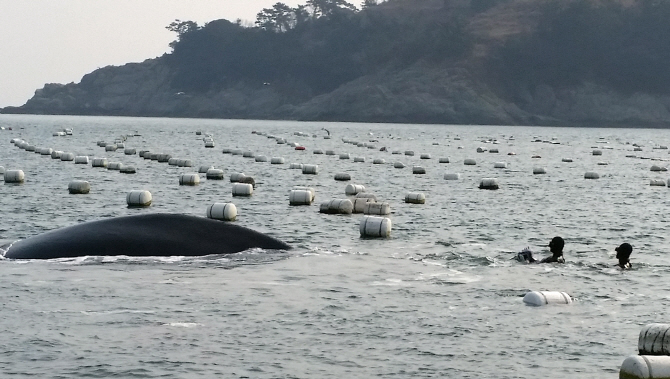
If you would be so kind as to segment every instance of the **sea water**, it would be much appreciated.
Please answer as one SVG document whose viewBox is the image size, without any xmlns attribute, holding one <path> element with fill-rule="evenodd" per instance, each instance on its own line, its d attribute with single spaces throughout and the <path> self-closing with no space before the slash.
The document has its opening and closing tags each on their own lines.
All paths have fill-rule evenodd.
<svg viewBox="0 0 670 379">
<path fill-rule="evenodd" d="M 650 179 L 668 179 L 668 172 L 650 172 L 651 165 L 668 166 L 670 130 L 332 123 L 309 122 L 2 115 L 0 127 L 0 167 L 25 171 L 25 184 L 0 184 L 0 246 L 69 225 L 112 217 L 156 212 L 189 214 L 204 217 L 207 206 L 215 202 L 234 202 L 239 210 L 236 223 L 284 240 L 295 248 L 288 251 L 252 250 L 227 256 L 134 258 L 93 256 L 42 261 L 0 260 L 0 333 L 0 371 L 3 377 L 91 378 L 368 378 L 372 377 L 529 378 L 615 378 L 625 356 L 636 353 L 639 329 L 649 322 L 669 322 L 670 289 L 669 188 L 649 186 Z M 346 183 L 360 184 L 391 205 L 393 229 L 388 239 L 360 238 L 359 225 L 362 215 L 327 215 L 319 213 L 319 202 L 345 197 Z M 251 198 L 232 197 L 230 180 L 204 180 L 198 186 L 179 186 L 179 174 L 197 171 L 201 164 L 223 169 L 227 177 L 237 171 L 256 178 L 256 188 Z M 34 145 L 136 166 L 135 175 L 57 160 L 19 149 L 9 142 L 18 137 Z M 177 167 L 98 147 L 96 141 L 112 142 L 123 135 L 127 147 L 193 160 L 193 167 Z M 524 265 L 513 260 L 519 250 L 529 246 L 536 258 L 549 255 L 547 244 L 556 235 L 564 237 L 566 264 Z M 525 306 L 520 298 L 529 290 L 567 291 L 577 300 L 571 305 L 537 307 Z M 288 191 L 295 185 L 315 187 L 317 200 L 310 206 L 289 206 Z M 148 190 L 154 195 L 151 208 L 127 208 L 124 195 L 131 190 Z M 624 242 L 633 244 L 632 271 L 615 270 L 615 247 Z M 222 153 L 224 147 L 285 159 L 287 164 L 277 165 Z M 89 195 L 68 195 L 68 183 L 76 178 L 91 183 Z M 319 175 L 307 175 L 288 167 L 290 163 L 319 164 Z M 427 199 L 424 205 L 403 202 L 408 192 L 423 192 Z M 477 189 L 482 178 L 498 178 L 499 191 Z M 307 147 L 303 152 L 252 131 L 273 135 Z M 61 128 L 73 128 L 73 136 L 52 137 Z M 206 149 L 202 138 L 210 133 L 217 147 Z M 351 182 L 334 181 L 335 173 L 350 173 Z M 462 173 L 460 181 L 443 180 L 444 173 Z M 584 180 L 586 171 L 597 171 L 601 179 Z M 426 175 L 412 175 L 413 165 L 424 166 Z M 314 149 L 333 150 L 335 155 L 314 155 Z M 477 148 L 498 149 L 499 153 L 477 153 Z M 533 175 L 534 167 L 545 167 L 547 174 Z M 468 157 L 477 160 L 475 167 L 462 164 Z M 494 162 L 507 162 L 506 169 L 494 169 Z M 413 150 L 414 157 L 391 152 Z M 371 164 L 374 158 L 385 158 L 386 164 Z M 350 153 L 352 159 L 339 159 L 339 153 Z M 342 140 L 369 144 L 359 147 Z M 365 157 L 365 162 L 354 162 L 353 157 Z M 393 168 L 399 160 L 406 168 Z M 419 159 L 426 152 L 433 159 Z"/>
</svg>

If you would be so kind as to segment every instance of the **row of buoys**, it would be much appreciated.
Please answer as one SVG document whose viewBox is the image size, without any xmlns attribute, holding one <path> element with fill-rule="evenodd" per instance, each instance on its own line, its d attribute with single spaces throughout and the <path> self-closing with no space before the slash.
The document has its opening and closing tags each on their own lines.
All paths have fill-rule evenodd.
<svg viewBox="0 0 670 379">
<path fill-rule="evenodd" d="M 661 378 L 665 379 L 670 378 L 670 324 L 653 323 L 644 326 L 639 333 L 638 342 L 638 351 L 639 355 L 633 355 L 626 357 L 620 368 L 619 378 L 634 379 L 657 379 Z"/>
</svg>

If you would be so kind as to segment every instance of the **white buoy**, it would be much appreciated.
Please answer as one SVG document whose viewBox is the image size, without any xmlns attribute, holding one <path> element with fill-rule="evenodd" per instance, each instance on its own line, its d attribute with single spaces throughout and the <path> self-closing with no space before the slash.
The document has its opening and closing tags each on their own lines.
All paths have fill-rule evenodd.
<svg viewBox="0 0 670 379">
<path fill-rule="evenodd" d="M 343 160 L 347 160 L 350 159 L 350 154 L 348 153 L 343 153 L 339 155 L 339 159 Z"/>
<path fill-rule="evenodd" d="M 335 154 L 334 150 L 326 150 L 326 155 L 333 156 L 331 155 L 335 155 Z"/>
<path fill-rule="evenodd" d="M 665 379 L 670 378 L 670 356 L 637 355 L 632 355 L 625 359 L 620 368 L 619 378 L 630 379 L 656 379 L 654 378 Z"/>
<path fill-rule="evenodd" d="M 431 155 L 427 153 L 424 153 L 420 155 L 420 159 L 431 159 Z"/>
<path fill-rule="evenodd" d="M 302 168 L 302 173 L 305 174 L 309 174 L 316 175 L 318 172 L 318 165 L 304 164 Z"/>
<path fill-rule="evenodd" d="M 533 170 L 533 174 L 546 174 L 546 169 L 543 167 L 534 167 Z"/>
<path fill-rule="evenodd" d="M 568 304 L 572 303 L 572 299 L 569 294 L 564 292 L 552 291 L 532 291 L 527 293 L 526 293 L 523 299 L 523 302 L 530 305 L 540 306 L 550 304 Z"/>
<path fill-rule="evenodd" d="M 179 184 L 182 185 L 196 185 L 200 183 L 200 178 L 198 173 L 185 173 L 180 175 L 179 180 Z"/>
<path fill-rule="evenodd" d="M 599 174 L 595 172 L 587 172 L 584 174 L 584 178 L 587 179 L 599 179 Z"/>
<path fill-rule="evenodd" d="M 255 159 L 256 162 L 266 162 L 268 161 L 268 157 L 264 155 L 258 155 L 260 156 L 256 156 Z"/>
<path fill-rule="evenodd" d="M 245 174 L 243 173 L 232 173 L 230 176 L 230 182 L 235 183 L 240 182 L 245 176 Z"/>
<path fill-rule="evenodd" d="M 597 149 L 596 149 L 592 151 L 592 155 L 595 156 L 600 156 L 602 155 L 602 151 Z"/>
<path fill-rule="evenodd" d="M 380 158 L 375 158 L 377 159 L 374 159 L 372 163 L 375 164 L 384 164 L 386 163 L 384 159 Z"/>
<path fill-rule="evenodd" d="M 303 164 L 297 163 L 291 163 L 289 167 L 291 169 L 300 169 L 300 171 L 303 167 Z"/>
<path fill-rule="evenodd" d="M 476 165 L 476 160 L 474 159 L 469 158 L 464 160 L 464 165 Z"/>
<path fill-rule="evenodd" d="M 86 181 L 80 180 L 73 180 L 75 181 L 71 181 L 68 185 L 68 190 L 70 194 L 88 194 L 90 191 L 90 183 Z"/>
<path fill-rule="evenodd" d="M 104 147 L 108 144 L 104 141 L 100 140 L 96 142 L 97 146 L 100 147 Z"/>
<path fill-rule="evenodd" d="M 608 165 L 608 162 L 601 162 L 603 161 L 597 163 L 597 164 L 602 166 L 603 165 Z"/>
<path fill-rule="evenodd" d="M 424 167 L 420 166 L 413 166 L 412 171 L 413 174 L 426 174 L 426 171 Z"/>
<path fill-rule="evenodd" d="M 108 165 L 108 160 L 105 158 L 94 158 L 92 161 L 92 167 L 99 167 L 106 168 Z"/>
<path fill-rule="evenodd" d="M 393 155 L 399 155 L 403 153 L 399 150 L 395 150 L 393 151 L 392 152 Z"/>
<path fill-rule="evenodd" d="M 224 148 L 223 150 L 222 148 L 222 153 L 225 154 L 230 154 L 232 153 L 232 149 L 230 148 Z"/>
<path fill-rule="evenodd" d="M 75 157 L 75 154 L 73 153 L 61 153 L 60 156 L 60 160 L 63 161 L 74 161 Z"/>
<path fill-rule="evenodd" d="M 26 147 L 25 145 L 25 150 L 29 152 L 34 152 L 36 148 L 34 145 L 27 145 Z"/>
<path fill-rule="evenodd" d="M 289 192 L 289 205 L 311 205 L 314 199 L 314 195 L 312 191 L 306 190 L 294 189 Z"/>
<path fill-rule="evenodd" d="M 361 236 L 366 237 L 389 237 L 391 233 L 392 225 L 392 221 L 388 218 L 382 217 L 368 216 L 364 216 L 361 220 L 359 227 L 360 232 Z"/>
<path fill-rule="evenodd" d="M 365 209 L 365 205 L 368 203 L 375 203 L 375 199 L 373 198 L 358 198 L 358 197 L 353 200 L 353 208 L 352 213 L 363 213 Z"/>
<path fill-rule="evenodd" d="M 43 148 L 40 150 L 40 154 L 44 156 L 50 156 L 52 154 L 53 150 L 54 149 L 48 148 Z"/>
<path fill-rule="evenodd" d="M 564 158 L 563 157 L 562 162 L 568 163 L 572 163 L 573 161 L 573 159 L 569 158 Z"/>
<path fill-rule="evenodd" d="M 128 207 L 143 207 L 150 206 L 152 202 L 152 196 L 150 192 L 145 190 L 133 190 L 128 193 L 126 198 Z"/>
<path fill-rule="evenodd" d="M 414 151 L 408 150 L 403 153 L 407 156 L 413 156 L 415 155 Z"/>
<path fill-rule="evenodd" d="M 426 198 L 424 194 L 423 193 L 413 192 L 414 193 L 410 193 L 406 194 L 405 198 L 405 202 L 407 203 L 418 204 L 425 204 Z"/>
<path fill-rule="evenodd" d="M 204 147 L 207 148 L 214 148 L 215 146 L 215 142 L 213 141 L 206 141 Z"/>
<path fill-rule="evenodd" d="M 169 154 L 168 154 L 160 153 L 162 154 L 157 154 L 156 160 L 161 163 L 167 163 L 173 157 Z M 152 158 L 153 160 L 153 157 Z"/>
<path fill-rule="evenodd" d="M 87 156 L 75 156 L 74 164 L 88 164 L 89 162 L 89 157 Z"/>
<path fill-rule="evenodd" d="M 497 148 L 493 148 L 489 150 L 489 153 L 499 153 L 499 150 Z"/>
<path fill-rule="evenodd" d="M 320 155 L 324 154 L 323 151 L 324 150 L 319 149 L 315 149 L 314 151 L 313 149 L 313 154 L 317 154 Z"/>
<path fill-rule="evenodd" d="M 350 174 L 346 173 L 336 173 L 334 179 L 337 181 L 346 181 L 351 180 L 351 178 Z"/>
<path fill-rule="evenodd" d="M 202 166 L 200 166 L 198 170 L 199 173 L 207 173 L 208 170 L 214 168 L 214 166 L 210 166 L 204 165 Z"/>
<path fill-rule="evenodd" d="M 447 180 L 460 180 L 461 178 L 461 174 L 459 173 L 445 173 L 444 175 L 444 179 Z"/>
<path fill-rule="evenodd" d="M 358 163 L 361 162 L 365 162 L 365 157 L 354 157 L 353 161 Z"/>
<path fill-rule="evenodd" d="M 353 211 L 353 203 L 348 199 L 335 199 L 327 202 L 321 203 L 320 208 L 320 213 L 333 214 L 351 214 Z"/>
<path fill-rule="evenodd" d="M 177 162 L 177 166 L 182 167 L 191 167 L 193 166 L 193 162 L 191 160 L 187 159 L 178 159 Z"/>
<path fill-rule="evenodd" d="M 25 179 L 25 175 L 23 171 L 21 170 L 6 170 L 4 173 L 4 179 L 5 183 L 23 183 Z"/>
<path fill-rule="evenodd" d="M 438 162 L 441 163 L 450 163 L 450 159 L 447 157 L 441 157 Z"/>
<path fill-rule="evenodd" d="M 644 326 L 639 333 L 638 344 L 639 355 L 670 355 L 670 324 L 660 323 L 652 323 Z"/>
<path fill-rule="evenodd" d="M 125 148 L 124 150 L 124 154 L 127 155 L 135 155 L 136 153 L 136 149 L 132 148 Z"/>
<path fill-rule="evenodd" d="M 494 168 L 497 168 L 502 169 L 507 168 L 507 163 L 505 162 L 495 162 L 494 164 Z"/>
<path fill-rule="evenodd" d="M 253 186 L 252 184 L 242 183 L 234 183 L 232 186 L 232 196 L 251 196 L 253 193 Z"/>
<path fill-rule="evenodd" d="M 110 170 L 114 170 L 119 171 L 122 169 L 123 165 L 121 162 L 109 162 L 107 166 L 107 169 Z"/>
<path fill-rule="evenodd" d="M 136 170 L 134 166 L 131 166 L 123 165 L 119 171 L 121 172 L 119 173 L 130 174 L 135 174 L 136 172 Z"/>
<path fill-rule="evenodd" d="M 4 175 L 5 169 L 3 166 L 0 166 L 0 175 Z"/>
<path fill-rule="evenodd" d="M 113 144 L 109 144 L 105 146 L 105 151 L 108 152 L 112 152 L 117 150 L 117 145 Z"/>
<path fill-rule="evenodd" d="M 650 186 L 666 186 L 666 182 L 662 179 L 651 179 L 650 182 Z"/>
<path fill-rule="evenodd" d="M 273 164 L 283 164 L 285 163 L 285 159 L 282 157 L 272 157 L 270 163 Z"/>
<path fill-rule="evenodd" d="M 482 153 L 487 151 L 487 149 L 483 147 L 478 147 L 476 151 L 478 152 L 476 153 Z"/>
<path fill-rule="evenodd" d="M 345 188 L 345 194 L 348 195 L 355 195 L 361 192 L 365 192 L 365 188 L 363 185 L 353 184 L 348 184 Z"/>
<path fill-rule="evenodd" d="M 237 210 L 236 206 L 232 203 L 215 203 L 207 207 L 206 214 L 207 218 L 226 221 L 234 221 L 237 216 Z"/>
<path fill-rule="evenodd" d="M 381 203 L 373 202 L 366 202 L 363 207 L 363 213 L 367 215 L 386 215 L 390 214 L 390 204 L 386 202 L 379 202 Z"/>
<path fill-rule="evenodd" d="M 224 178 L 224 171 L 220 169 L 211 168 L 206 171 L 206 179 L 211 180 L 223 180 Z"/>
<path fill-rule="evenodd" d="M 652 165 L 650 171 L 654 172 L 658 172 L 667 171 L 667 168 L 661 167 L 657 165 Z"/>
<path fill-rule="evenodd" d="M 244 152 L 243 153 L 243 157 L 246 158 L 255 158 L 255 154 L 251 151 L 246 151 Z"/>
<path fill-rule="evenodd" d="M 234 149 L 231 151 L 232 155 L 238 156 L 236 155 L 240 155 L 239 156 L 243 155 L 243 150 L 239 149 Z"/>
<path fill-rule="evenodd" d="M 310 187 L 302 186 L 295 186 L 291 189 L 294 190 L 302 190 L 309 191 L 312 195 L 312 202 L 315 198 L 316 193 L 314 189 L 315 188 Z"/>
<path fill-rule="evenodd" d="M 479 189 L 495 190 L 499 189 L 499 185 L 497 179 L 495 178 L 483 178 L 480 182 Z"/>
<path fill-rule="evenodd" d="M 117 149 L 125 149 L 125 143 L 116 143 Z M 124 151 L 125 153 L 125 150 Z"/>
<path fill-rule="evenodd" d="M 61 154 L 64 152 L 55 150 L 55 151 L 52 152 L 51 157 L 53 159 L 59 159 L 61 158 Z"/>
<path fill-rule="evenodd" d="M 178 166 L 180 159 L 176 158 L 170 158 L 167 163 L 171 166 Z"/>
<path fill-rule="evenodd" d="M 642 151 L 644 150 L 640 147 L 635 147 L 633 150 L 633 151 L 638 152 Z"/>
<path fill-rule="evenodd" d="M 394 165 L 393 163 L 394 168 L 396 168 L 400 169 L 405 167 L 405 165 L 401 162 L 394 162 Z"/>
</svg>

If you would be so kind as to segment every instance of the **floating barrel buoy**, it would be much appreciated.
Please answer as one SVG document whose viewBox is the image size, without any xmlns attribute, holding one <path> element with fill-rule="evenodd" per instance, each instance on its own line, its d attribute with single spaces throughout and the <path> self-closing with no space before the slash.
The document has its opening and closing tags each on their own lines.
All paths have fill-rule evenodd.
<svg viewBox="0 0 670 379">
<path fill-rule="evenodd" d="M 232 173 L 230 177 L 230 182 L 235 183 L 237 183 L 245 177 L 245 174 L 243 173 Z"/>
<path fill-rule="evenodd" d="M 345 188 L 345 194 L 348 195 L 355 195 L 361 192 L 365 192 L 365 187 L 362 185 L 352 184 L 348 184 Z"/>
<path fill-rule="evenodd" d="M 48 148 L 43 148 L 40 150 L 40 154 L 43 156 L 50 156 L 52 154 L 53 150 L 54 149 Z"/>
<path fill-rule="evenodd" d="M 255 156 L 255 154 L 251 151 L 246 151 L 243 153 L 243 157 L 246 158 L 254 158 Z"/>
<path fill-rule="evenodd" d="M 75 181 L 71 181 L 68 185 L 68 190 L 70 194 L 88 194 L 90 191 L 90 186 L 89 182 L 81 180 L 73 180 Z"/>
<path fill-rule="evenodd" d="M 426 174 L 426 171 L 424 167 L 420 166 L 413 166 L 412 170 L 413 174 Z"/>
<path fill-rule="evenodd" d="M 367 215 L 386 215 L 390 214 L 390 204 L 386 202 L 376 203 L 378 202 L 366 202 L 363 207 L 363 213 Z"/>
<path fill-rule="evenodd" d="M 228 148 L 224 148 L 223 150 L 222 148 L 222 153 L 225 154 L 230 154 L 232 153 L 232 149 Z"/>
<path fill-rule="evenodd" d="M 353 208 L 352 213 L 363 213 L 365 209 L 365 205 L 368 203 L 374 203 L 377 201 L 373 198 L 358 197 L 353 200 Z"/>
<path fill-rule="evenodd" d="M 666 182 L 664 180 L 660 179 L 651 179 L 650 182 L 650 186 L 666 186 Z"/>
<path fill-rule="evenodd" d="M 150 206 L 152 202 L 152 196 L 150 192 L 145 190 L 132 190 L 127 195 L 127 205 L 130 207 L 143 207 Z"/>
<path fill-rule="evenodd" d="M 214 166 L 208 166 L 202 165 L 204 166 L 200 166 L 198 170 L 199 173 L 207 173 L 208 170 L 214 168 Z"/>
<path fill-rule="evenodd" d="M 204 147 L 207 148 L 214 148 L 215 146 L 215 145 L 214 141 L 206 141 Z"/>
<path fill-rule="evenodd" d="M 656 378 L 665 379 L 670 378 L 670 356 L 664 356 L 640 355 L 637 356 L 633 355 L 626 358 L 622 364 L 620 369 L 619 378 L 630 379 L 652 379 Z"/>
<path fill-rule="evenodd" d="M 399 150 L 393 150 L 392 153 L 394 155 L 399 155 L 403 153 Z"/>
<path fill-rule="evenodd" d="M 464 165 L 476 165 L 476 160 L 474 159 L 469 158 L 464 160 Z"/>
<path fill-rule="evenodd" d="M 302 168 L 302 173 L 305 174 L 309 174 L 316 175 L 318 172 L 318 165 L 316 165 L 304 164 Z"/>
<path fill-rule="evenodd" d="M 400 169 L 405 167 L 405 165 L 401 162 L 394 162 L 393 166 L 395 167 L 393 168 L 398 168 Z"/>
<path fill-rule="evenodd" d="M 346 160 L 350 159 L 350 154 L 348 153 L 343 153 L 339 155 L 339 159 L 345 160 L 346 158 Z"/>
<path fill-rule="evenodd" d="M 154 161 L 158 161 L 162 154 L 158 153 L 151 153 L 148 158 Z M 145 158 L 146 160 L 146 156 L 145 154 Z"/>
<path fill-rule="evenodd" d="M 135 174 L 136 172 L 136 170 L 134 166 L 131 166 L 123 165 L 119 171 L 121 172 L 119 173 L 130 174 Z"/>
<path fill-rule="evenodd" d="M 182 185 L 196 185 L 200 183 L 200 179 L 199 174 L 195 173 L 185 173 L 180 175 L 179 180 L 179 184 Z"/>
<path fill-rule="evenodd" d="M 499 153 L 499 150 L 496 148 L 492 148 L 494 149 L 490 149 L 489 152 L 490 153 Z"/>
<path fill-rule="evenodd" d="M 177 166 L 182 167 L 192 167 L 193 164 L 191 160 L 187 159 L 178 159 L 177 162 Z"/>
<path fill-rule="evenodd" d="M 441 157 L 438 162 L 441 163 L 450 163 L 450 161 L 448 157 Z"/>
<path fill-rule="evenodd" d="M 482 153 L 487 151 L 487 149 L 483 147 L 478 147 L 476 151 L 478 152 L 476 153 Z"/>
<path fill-rule="evenodd" d="M 353 211 L 353 203 L 348 199 L 335 199 L 327 202 L 321 203 L 320 208 L 320 213 L 333 214 L 351 214 Z"/>
<path fill-rule="evenodd" d="M 179 162 L 180 159 L 176 158 L 170 158 L 167 163 L 171 166 L 177 166 Z"/>
<path fill-rule="evenodd" d="M 92 167 L 99 167 L 106 168 L 108 165 L 108 160 L 105 158 L 94 158 L 92 161 Z"/>
<path fill-rule="evenodd" d="M 109 144 L 105 146 L 105 151 L 110 152 L 116 151 L 117 149 L 117 145 L 113 144 Z"/>
<path fill-rule="evenodd" d="M 116 143 L 117 149 L 125 149 L 125 144 L 123 143 Z"/>
<path fill-rule="evenodd" d="M 53 159 L 59 159 L 61 158 L 61 154 L 63 154 L 63 152 L 61 151 L 57 151 L 57 150 L 52 152 L 51 157 Z"/>
<path fill-rule="evenodd" d="M 164 163 L 169 162 L 169 160 L 173 157 L 169 154 L 165 154 L 161 153 L 162 154 L 157 154 L 156 160 L 160 163 Z M 152 158 L 153 160 L 153 157 Z"/>
<path fill-rule="evenodd" d="M 314 199 L 314 193 L 308 190 L 298 190 L 294 189 L 289 192 L 289 205 L 311 205 Z"/>
<path fill-rule="evenodd" d="M 587 179 L 599 179 L 599 174 L 595 172 L 587 172 L 584 174 L 584 178 Z"/>
<path fill-rule="evenodd" d="M 353 161 L 356 162 L 365 162 L 365 158 L 363 157 L 354 157 Z"/>
<path fill-rule="evenodd" d="M 335 152 L 332 150 L 326 150 L 326 155 L 333 156 L 331 155 L 335 155 Z"/>
<path fill-rule="evenodd" d="M 291 189 L 294 190 L 304 190 L 309 191 L 312 195 L 312 202 L 315 198 L 315 192 L 314 188 L 310 187 L 300 186 L 295 186 Z"/>
<path fill-rule="evenodd" d="M 34 152 L 36 148 L 35 146 L 31 145 L 27 145 L 25 148 L 26 151 L 30 152 Z"/>
<path fill-rule="evenodd" d="M 142 157 L 146 160 L 157 160 L 157 153 L 145 152 L 144 156 Z"/>
<path fill-rule="evenodd" d="M 23 171 L 21 170 L 6 170 L 4 173 L 4 179 L 5 183 L 23 183 L 25 179 L 25 175 Z"/>
<path fill-rule="evenodd" d="M 539 155 L 534 155 L 530 158 L 535 159 L 541 159 L 541 156 Z"/>
<path fill-rule="evenodd" d="M 494 164 L 494 168 L 503 168 L 501 169 L 507 168 L 507 163 L 505 162 L 495 162 Z"/>
<path fill-rule="evenodd" d="M 224 171 L 220 169 L 211 168 L 206 171 L 206 179 L 211 180 L 223 180 L 224 178 Z"/>
<path fill-rule="evenodd" d="M 253 177 L 249 176 L 244 176 L 244 177 L 240 179 L 239 183 L 242 183 L 251 184 L 254 189 L 255 187 L 255 181 Z"/>
<path fill-rule="evenodd" d="M 315 149 L 314 151 L 313 149 L 313 154 L 323 154 L 323 150 L 319 149 Z"/>
<path fill-rule="evenodd" d="M 568 163 L 572 163 L 573 161 L 573 159 L 569 158 L 564 158 L 563 157 L 562 162 Z"/>
<path fill-rule="evenodd" d="M 431 159 L 431 155 L 426 153 L 420 155 L 420 159 Z"/>
<path fill-rule="evenodd" d="M 5 169 L 3 166 L 0 166 L 0 174 L 3 175 L 4 175 Z"/>
<path fill-rule="evenodd" d="M 597 163 L 597 164 L 602 166 L 603 165 L 608 165 L 608 163 L 606 162 L 601 162 L 603 161 Z"/>
<path fill-rule="evenodd" d="M 243 155 L 243 151 L 240 149 L 234 149 L 231 151 L 232 155 Z"/>
<path fill-rule="evenodd" d="M 663 168 L 659 166 L 655 165 L 652 165 L 650 171 L 655 172 L 667 171 L 667 168 Z"/>
<path fill-rule="evenodd" d="M 495 178 L 483 178 L 480 182 L 479 189 L 495 190 L 499 189 L 499 185 L 497 179 Z"/>
<path fill-rule="evenodd" d="M 63 161 L 74 161 L 75 155 L 74 153 L 61 153 L 60 156 L 60 160 Z"/>
<path fill-rule="evenodd" d="M 237 210 L 236 206 L 232 203 L 215 203 L 207 207 L 206 214 L 207 218 L 226 221 L 234 221 L 237 216 Z"/>
<path fill-rule="evenodd" d="M 125 148 L 124 150 L 124 154 L 127 155 L 135 155 L 136 153 L 136 149 L 132 148 Z"/>
<path fill-rule="evenodd" d="M 89 157 L 87 156 L 75 156 L 74 163 L 77 164 L 88 164 L 89 162 Z"/>
<path fill-rule="evenodd" d="M 364 216 L 361 220 L 359 227 L 361 236 L 366 237 L 389 237 L 391 232 L 392 226 L 392 221 L 388 218 L 382 217 L 368 216 Z"/>
<path fill-rule="evenodd" d="M 346 181 L 351 180 L 351 178 L 350 174 L 346 173 L 337 173 L 334 178 L 335 180 L 340 181 Z"/>
<path fill-rule="evenodd" d="M 546 174 L 546 169 L 543 167 L 534 167 L 533 170 L 533 174 Z"/>
<path fill-rule="evenodd" d="M 670 324 L 658 323 L 646 324 L 641 330 L 638 339 L 638 349 L 640 355 L 670 355 Z"/>
<path fill-rule="evenodd" d="M 139 153 L 139 156 L 143 158 L 146 157 L 144 156 L 150 154 L 150 152 L 145 150 L 141 150 Z"/>
<path fill-rule="evenodd" d="M 120 171 L 123 166 L 124 165 L 120 162 L 109 162 L 107 166 L 107 169 L 110 170 L 115 170 Z"/>
<path fill-rule="evenodd" d="M 234 183 L 232 187 L 232 196 L 251 196 L 253 193 L 253 187 L 251 184 L 243 183 Z"/>
<path fill-rule="evenodd" d="M 97 141 L 96 143 L 98 147 L 104 147 L 108 144 L 104 141 L 100 140 L 101 141 Z"/>
<path fill-rule="evenodd" d="M 260 156 L 256 156 L 255 159 L 256 162 L 267 162 L 268 160 L 267 156 L 263 155 L 258 155 Z"/>
<path fill-rule="evenodd" d="M 303 167 L 303 165 L 299 163 L 291 163 L 289 167 L 291 169 L 302 169 Z"/>
<path fill-rule="evenodd" d="M 409 156 L 413 156 L 415 155 L 414 151 L 408 150 L 404 152 L 404 155 Z"/>
<path fill-rule="evenodd" d="M 523 299 L 523 302 L 530 305 L 540 306 L 550 304 L 568 304 L 572 303 L 572 299 L 569 294 L 564 292 L 550 291 L 532 291 L 527 293 L 526 293 Z"/>
<path fill-rule="evenodd" d="M 596 149 L 592 151 L 592 155 L 596 156 L 600 156 L 602 155 L 602 151 L 597 149 Z"/>
<path fill-rule="evenodd" d="M 270 163 L 273 164 L 283 164 L 285 163 L 285 159 L 282 157 L 272 157 Z"/>
<path fill-rule="evenodd" d="M 640 147 L 636 147 L 632 150 L 638 152 L 640 151 L 642 151 L 644 150 Z"/>
<path fill-rule="evenodd" d="M 195 134 L 198 135 L 202 135 L 202 132 L 200 131 L 196 131 Z"/>
<path fill-rule="evenodd" d="M 422 193 L 415 192 L 411 193 L 408 193 L 405 197 L 405 201 L 406 203 L 419 204 L 425 204 L 426 198 L 424 194 Z"/>
<path fill-rule="evenodd" d="M 384 164 L 386 163 L 384 159 L 380 158 L 375 158 L 377 159 L 374 159 L 372 163 L 375 164 Z"/>
</svg>

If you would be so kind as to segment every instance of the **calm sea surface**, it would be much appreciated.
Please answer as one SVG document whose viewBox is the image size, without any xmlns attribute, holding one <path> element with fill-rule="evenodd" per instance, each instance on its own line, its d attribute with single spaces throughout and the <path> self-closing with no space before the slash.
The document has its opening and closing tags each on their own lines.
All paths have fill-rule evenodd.
<svg viewBox="0 0 670 379">
<path fill-rule="evenodd" d="M 94 256 L 44 261 L 0 260 L 0 373 L 7 378 L 434 378 L 616 378 L 625 356 L 636 353 L 640 326 L 653 322 L 670 322 L 670 189 L 650 186 L 650 179 L 669 179 L 668 172 L 650 172 L 651 165 L 668 166 L 669 130 L 375 124 L 95 117 L 1 116 L 0 167 L 25 171 L 24 185 L 0 184 L 0 245 L 66 226 L 111 217 L 155 212 L 203 215 L 212 202 L 235 202 L 239 215 L 236 223 L 274 236 L 296 247 L 286 252 L 255 250 L 227 256 L 144 258 Z M 361 239 L 358 226 L 362 215 L 326 215 L 318 213 L 319 202 L 344 197 L 346 183 L 333 180 L 341 171 L 392 206 L 393 235 L 387 239 Z M 230 180 L 204 180 L 197 186 L 179 186 L 178 174 L 197 171 L 201 164 L 253 176 L 258 184 L 251 198 L 232 198 Z M 136 166 L 135 176 L 57 160 L 17 148 L 9 141 L 19 137 L 34 145 Z M 193 168 L 181 168 L 98 147 L 96 141 L 110 142 L 130 133 L 126 146 L 193 160 Z M 566 240 L 565 265 L 524 265 L 510 259 L 528 245 L 538 258 L 548 255 L 547 242 L 558 234 Z M 526 307 L 520 298 L 529 290 L 567 291 L 577 300 L 569 306 Z M 316 188 L 316 202 L 311 206 L 289 207 L 288 191 L 297 184 Z M 633 244 L 633 271 L 615 270 L 614 248 L 624 241 Z M 130 209 L 125 205 L 127 191 L 149 189 L 155 201 L 149 209 Z M 222 148 L 237 148 L 272 157 L 284 157 L 287 164 L 277 165 L 222 153 Z M 68 183 L 76 178 L 91 182 L 89 195 L 68 195 Z M 319 175 L 305 175 L 288 167 L 291 162 L 319 164 Z M 264 132 L 306 146 L 304 152 L 251 132 Z M 422 192 L 428 197 L 425 205 L 404 204 L 407 192 Z M 498 178 L 499 191 L 478 190 L 481 178 Z M 204 148 L 203 134 L 212 134 L 217 147 Z M 61 128 L 73 128 L 73 137 L 52 137 Z M 344 143 L 342 138 L 375 145 L 372 149 Z M 444 181 L 444 173 L 462 173 L 461 181 Z M 587 170 L 600 173 L 600 180 L 584 180 Z M 426 175 L 412 175 L 412 165 L 424 166 Z M 334 156 L 312 154 L 315 149 L 334 150 Z M 533 175 L 533 167 L 546 167 L 546 175 Z M 477 159 L 476 167 L 462 164 L 465 158 Z M 509 168 L 496 170 L 493 163 L 505 161 Z M 394 150 L 416 152 L 413 156 L 391 154 Z M 476 153 L 480 146 L 500 153 Z M 385 158 L 386 164 L 372 165 L 374 158 Z M 407 165 L 402 170 L 392 167 L 397 160 Z M 339 153 L 351 153 L 351 159 L 339 159 Z M 365 163 L 354 163 L 353 157 L 365 157 Z M 451 163 L 437 163 L 440 157 L 448 157 Z M 633 142 L 643 147 L 634 153 Z M 426 152 L 433 159 L 419 159 Z"/>
</svg>

